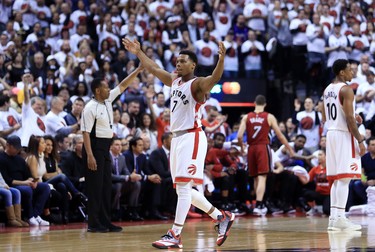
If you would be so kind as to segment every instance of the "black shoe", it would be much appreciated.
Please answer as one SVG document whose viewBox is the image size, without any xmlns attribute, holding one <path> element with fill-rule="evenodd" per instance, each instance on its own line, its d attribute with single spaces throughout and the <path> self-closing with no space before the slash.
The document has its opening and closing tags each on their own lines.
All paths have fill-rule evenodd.
<svg viewBox="0 0 375 252">
<path fill-rule="evenodd" d="M 166 220 L 170 219 L 166 216 L 161 215 L 159 212 L 156 212 L 154 213 L 149 216 L 150 218 L 151 219 L 162 220 Z"/>
<path fill-rule="evenodd" d="M 51 213 L 48 215 L 44 215 L 43 214 L 42 219 L 47 221 L 51 223 L 52 224 L 61 224 L 62 222 L 62 218 L 60 214 L 55 214 Z"/>
<path fill-rule="evenodd" d="M 244 211 L 244 210 L 240 208 L 236 208 L 232 210 L 231 209 L 231 213 L 233 213 L 237 216 L 242 216 L 246 215 L 246 211 Z"/>
<path fill-rule="evenodd" d="M 62 214 L 62 223 L 65 225 L 69 223 L 69 218 L 67 214 Z"/>
<path fill-rule="evenodd" d="M 124 229 L 122 227 L 111 224 L 110 224 L 106 227 L 108 227 L 109 232 L 120 232 Z"/>
<path fill-rule="evenodd" d="M 233 205 L 229 203 L 227 204 L 223 204 L 220 206 L 220 210 L 221 209 L 225 211 L 230 211 L 234 209 Z"/>
<path fill-rule="evenodd" d="M 273 214 L 279 214 L 283 213 L 283 210 L 279 208 L 271 201 L 269 201 L 267 200 L 265 204 L 268 210 L 268 213 Z"/>
<path fill-rule="evenodd" d="M 283 211 L 283 213 L 289 214 L 293 214 L 297 211 L 291 206 L 286 206 L 282 209 Z"/>
<path fill-rule="evenodd" d="M 242 203 L 240 208 L 241 208 L 247 213 L 245 214 L 250 214 L 250 216 L 253 212 L 253 209 L 251 205 L 251 204 Z"/>
<path fill-rule="evenodd" d="M 126 212 L 124 218 L 124 220 L 135 221 L 143 221 L 144 219 L 140 216 L 139 215 L 137 212 L 131 211 L 133 212 Z"/>
<path fill-rule="evenodd" d="M 87 206 L 88 200 L 87 196 L 86 196 L 82 193 L 80 192 L 75 195 L 75 196 L 78 200 L 79 202 L 85 206 Z"/>
<path fill-rule="evenodd" d="M 142 221 L 145 219 L 141 217 L 138 213 L 139 212 L 133 211 L 130 216 L 130 219 L 133 221 Z"/>
<path fill-rule="evenodd" d="M 298 201 L 300 205 L 304 210 L 306 212 L 307 212 L 311 209 L 310 204 L 309 206 L 305 198 L 304 197 L 300 197 L 299 199 L 298 197 Z"/>
<path fill-rule="evenodd" d="M 96 233 L 105 233 L 109 232 L 109 228 L 103 227 L 99 226 L 101 227 L 88 227 L 87 232 Z"/>
<path fill-rule="evenodd" d="M 167 217 L 169 218 L 167 219 L 174 219 L 175 217 L 175 211 L 173 212 L 164 212 L 161 214 Z"/>
</svg>

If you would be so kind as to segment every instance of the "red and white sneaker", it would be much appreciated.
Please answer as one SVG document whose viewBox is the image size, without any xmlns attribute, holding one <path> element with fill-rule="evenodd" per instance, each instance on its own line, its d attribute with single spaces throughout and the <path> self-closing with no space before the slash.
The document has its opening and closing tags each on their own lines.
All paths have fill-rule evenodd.
<svg viewBox="0 0 375 252">
<path fill-rule="evenodd" d="M 229 234 L 230 229 L 233 223 L 235 216 L 236 215 L 228 211 L 223 211 L 222 209 L 222 215 L 218 216 L 218 219 L 217 224 L 215 227 L 218 233 L 218 236 L 216 244 L 219 246 L 220 246 L 224 243 L 227 238 Z"/>
<path fill-rule="evenodd" d="M 163 235 L 160 240 L 153 242 L 152 245 L 153 247 L 161 249 L 178 248 L 183 248 L 182 242 L 181 239 L 181 235 L 175 235 L 175 234 L 172 229 L 169 229 L 166 235 Z"/>
</svg>

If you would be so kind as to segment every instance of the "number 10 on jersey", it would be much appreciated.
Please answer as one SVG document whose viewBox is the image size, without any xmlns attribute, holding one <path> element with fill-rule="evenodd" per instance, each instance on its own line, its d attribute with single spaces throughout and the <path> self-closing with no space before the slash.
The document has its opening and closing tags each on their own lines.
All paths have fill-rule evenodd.
<svg viewBox="0 0 375 252">
<path fill-rule="evenodd" d="M 328 118 L 330 120 L 336 120 L 337 114 L 337 109 L 335 103 L 327 103 L 327 110 L 328 114 L 327 112 Z"/>
</svg>

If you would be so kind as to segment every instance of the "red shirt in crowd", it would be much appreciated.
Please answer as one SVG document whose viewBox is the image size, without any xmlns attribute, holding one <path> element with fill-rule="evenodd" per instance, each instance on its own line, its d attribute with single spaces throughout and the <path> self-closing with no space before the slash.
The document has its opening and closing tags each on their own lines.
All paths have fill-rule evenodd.
<svg viewBox="0 0 375 252">
<path fill-rule="evenodd" d="M 236 163 L 231 159 L 229 155 L 229 151 L 221 149 L 215 148 L 211 148 L 208 152 L 205 160 L 205 164 L 208 165 L 213 165 L 213 167 L 210 172 L 214 178 L 218 178 L 221 177 L 221 173 L 224 167 L 229 167 L 236 168 Z"/>
<path fill-rule="evenodd" d="M 315 167 L 314 167 L 309 171 L 310 181 L 310 182 L 315 181 L 316 185 L 316 192 L 317 192 L 323 195 L 330 195 L 330 187 L 328 179 L 327 181 L 326 171 L 326 167 L 324 167 L 320 165 L 319 165 Z"/>
<path fill-rule="evenodd" d="M 157 135 L 158 148 L 162 147 L 162 135 L 165 133 L 170 132 L 170 121 L 165 121 L 162 117 L 162 115 L 156 119 Z"/>
</svg>

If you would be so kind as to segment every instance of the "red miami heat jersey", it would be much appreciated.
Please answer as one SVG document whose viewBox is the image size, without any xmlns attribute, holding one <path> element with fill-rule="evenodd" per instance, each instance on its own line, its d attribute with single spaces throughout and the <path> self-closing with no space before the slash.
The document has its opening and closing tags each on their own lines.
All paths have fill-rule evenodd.
<svg viewBox="0 0 375 252">
<path fill-rule="evenodd" d="M 267 118 L 268 118 L 268 113 L 266 112 L 257 113 L 253 112 L 249 112 L 246 124 L 247 140 L 248 144 L 250 145 L 269 144 L 269 138 L 268 136 L 270 128 Z"/>
<path fill-rule="evenodd" d="M 191 91 L 191 87 L 196 78 L 194 78 L 186 82 L 183 82 L 181 76 L 173 81 L 171 88 L 171 98 L 170 107 L 171 113 L 170 126 L 171 132 L 174 132 L 187 130 L 201 127 L 201 116 L 202 118 L 201 106 L 204 103 L 198 103 L 194 98 Z"/>
</svg>

